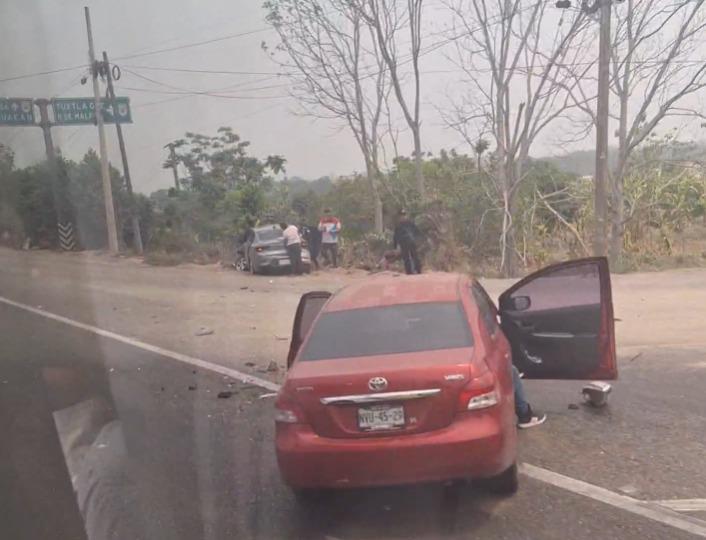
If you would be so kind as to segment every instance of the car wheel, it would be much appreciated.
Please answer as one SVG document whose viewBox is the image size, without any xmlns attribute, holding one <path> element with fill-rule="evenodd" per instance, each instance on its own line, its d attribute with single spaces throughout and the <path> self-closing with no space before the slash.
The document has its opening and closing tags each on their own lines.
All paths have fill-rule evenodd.
<svg viewBox="0 0 706 540">
<path fill-rule="evenodd" d="M 248 270 L 247 258 L 243 257 L 239 257 L 236 261 L 234 266 L 237 271 L 243 272 Z"/>
<path fill-rule="evenodd" d="M 517 465 L 516 463 L 498 475 L 485 479 L 482 482 L 483 487 L 492 493 L 500 495 L 511 495 L 517 492 L 519 486 Z"/>
</svg>

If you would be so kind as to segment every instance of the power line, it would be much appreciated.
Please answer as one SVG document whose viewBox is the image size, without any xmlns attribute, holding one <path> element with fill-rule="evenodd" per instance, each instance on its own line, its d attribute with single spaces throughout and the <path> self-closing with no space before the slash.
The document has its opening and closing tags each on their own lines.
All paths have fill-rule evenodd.
<svg viewBox="0 0 706 540">
<path fill-rule="evenodd" d="M 123 60 L 136 58 L 180 50 L 191 48 L 232 39 L 260 33 L 272 30 L 268 27 L 250 31 L 228 35 L 203 41 L 185 44 L 177 46 L 139 53 L 117 57 L 113 60 Z"/>
<path fill-rule="evenodd" d="M 242 71 L 224 70 L 193 69 L 189 68 L 176 68 L 147 66 L 138 66 L 126 65 L 125 68 L 134 69 L 141 69 L 151 71 L 181 72 L 188 73 L 211 74 L 245 75 L 283 75 L 283 73 L 279 72 Z"/>
<path fill-rule="evenodd" d="M 89 67 L 85 64 L 71 67 L 60 68 L 46 71 L 39 72 L 16 76 L 0 79 L 0 83 L 30 78 L 40 76 L 81 69 L 86 69 Z"/>
<path fill-rule="evenodd" d="M 200 46 L 204 45 L 228 40 L 264 32 L 271 29 L 267 27 L 219 37 L 208 40 L 184 44 L 178 46 L 117 57 L 113 60 L 123 60 L 153 55 Z M 15 76 L 0 79 L 0 83 L 36 77 L 80 69 L 88 69 L 89 65 L 83 64 L 76 66 L 66 67 Z"/>
<path fill-rule="evenodd" d="M 283 96 L 240 96 L 228 95 L 205 92 L 172 91 L 168 90 L 163 90 L 129 87 L 123 87 L 123 89 L 138 92 L 155 93 L 160 94 L 175 95 L 198 96 L 204 96 L 227 99 L 249 100 L 266 99 L 281 99 L 289 97 L 285 95 Z M 285 87 L 289 85 L 281 85 Z"/>
<path fill-rule="evenodd" d="M 215 93 L 238 88 L 241 88 L 246 91 L 254 91 L 289 86 L 289 84 L 283 84 L 254 88 L 242 88 L 244 87 L 278 78 L 275 76 L 269 76 L 254 80 L 242 82 L 215 89 L 197 90 L 190 89 L 177 86 L 154 79 L 128 69 L 124 68 L 124 71 L 148 82 L 171 89 L 195 94 L 206 93 Z"/>
</svg>

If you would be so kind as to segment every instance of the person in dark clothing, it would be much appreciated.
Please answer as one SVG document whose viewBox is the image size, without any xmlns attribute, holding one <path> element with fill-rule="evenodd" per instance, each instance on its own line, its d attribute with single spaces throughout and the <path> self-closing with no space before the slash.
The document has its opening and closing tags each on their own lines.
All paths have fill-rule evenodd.
<svg viewBox="0 0 706 540">
<path fill-rule="evenodd" d="M 406 274 L 421 274 L 421 265 L 417 251 L 416 241 L 422 235 L 414 223 L 408 216 L 404 209 L 399 212 L 399 220 L 394 232 L 393 243 L 395 249 L 400 249 L 401 255 L 404 263 Z"/>
<path fill-rule="evenodd" d="M 310 255 L 311 264 L 315 270 L 319 270 L 320 266 L 318 261 L 318 257 L 321 251 L 322 235 L 321 231 L 319 231 L 317 226 L 305 226 L 302 227 L 303 236 L 307 243 Z"/>
</svg>

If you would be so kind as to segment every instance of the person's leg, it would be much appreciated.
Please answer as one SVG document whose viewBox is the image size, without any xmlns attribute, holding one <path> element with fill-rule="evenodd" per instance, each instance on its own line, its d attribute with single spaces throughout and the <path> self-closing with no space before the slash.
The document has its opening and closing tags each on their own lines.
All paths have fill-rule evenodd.
<svg viewBox="0 0 706 540">
<path fill-rule="evenodd" d="M 403 261 L 405 269 L 405 273 L 409 275 L 413 273 L 413 264 L 409 248 L 408 246 L 401 246 L 401 254 Z"/>
<path fill-rule="evenodd" d="M 526 397 L 523 383 L 519 372 L 513 364 L 511 367 L 512 371 L 513 382 L 515 402 L 515 410 L 518 420 L 518 428 L 524 429 L 541 425 L 546 419 L 546 414 L 536 414 L 532 409 Z"/>
<path fill-rule="evenodd" d="M 301 244 L 293 244 L 294 269 L 293 267 L 294 274 L 299 275 L 303 273 L 303 268 L 301 253 Z"/>
<path fill-rule="evenodd" d="M 325 243 L 323 243 L 322 246 L 321 250 L 321 254 L 326 266 L 331 266 L 331 261 L 330 257 L 329 246 L 331 244 Z"/>
<path fill-rule="evenodd" d="M 336 268 L 338 267 L 338 244 L 336 243 L 332 243 L 331 245 L 330 243 L 331 254 L 332 252 L 333 267 Z"/>
<path fill-rule="evenodd" d="M 294 249 L 294 245 L 287 245 L 286 248 L 290 263 L 290 273 L 295 273 L 295 260 Z"/>
<path fill-rule="evenodd" d="M 421 262 L 420 261 L 417 250 L 416 245 L 413 244 L 410 248 L 410 253 L 414 266 L 414 270 L 416 274 L 421 274 L 422 272 Z"/>
<path fill-rule="evenodd" d="M 515 404 L 515 409 L 517 417 L 520 419 L 526 418 L 530 410 L 530 406 L 527 400 L 520 374 L 516 367 L 513 365 L 511 366 L 513 381 Z"/>
</svg>

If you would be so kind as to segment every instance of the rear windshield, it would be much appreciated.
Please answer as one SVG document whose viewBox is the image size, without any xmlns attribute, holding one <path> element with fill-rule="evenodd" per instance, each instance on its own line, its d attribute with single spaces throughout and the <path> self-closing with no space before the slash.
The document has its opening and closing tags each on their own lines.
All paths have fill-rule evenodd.
<svg viewBox="0 0 706 540">
<path fill-rule="evenodd" d="M 278 228 L 274 229 L 268 229 L 260 230 L 256 232 L 258 241 L 264 241 L 264 242 L 278 239 L 283 237 L 283 233 L 281 229 Z"/>
<path fill-rule="evenodd" d="M 459 303 L 418 303 L 359 309 L 326 313 L 317 322 L 300 358 L 304 361 L 416 352 L 421 351 L 469 347 L 474 343 L 462 308 Z"/>
</svg>

